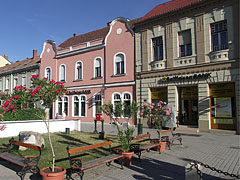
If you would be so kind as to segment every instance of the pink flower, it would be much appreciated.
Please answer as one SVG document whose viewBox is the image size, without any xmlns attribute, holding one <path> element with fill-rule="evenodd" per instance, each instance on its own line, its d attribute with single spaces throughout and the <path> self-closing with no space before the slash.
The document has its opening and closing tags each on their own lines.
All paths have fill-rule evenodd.
<svg viewBox="0 0 240 180">
<path fill-rule="evenodd" d="M 56 92 L 58 93 L 59 91 L 57 88 Z"/>
<path fill-rule="evenodd" d="M 170 115 L 170 111 L 168 110 L 166 110 L 166 115 L 169 116 Z"/>
<path fill-rule="evenodd" d="M 140 116 L 143 116 L 143 112 L 142 113 L 141 111 Z"/>
</svg>

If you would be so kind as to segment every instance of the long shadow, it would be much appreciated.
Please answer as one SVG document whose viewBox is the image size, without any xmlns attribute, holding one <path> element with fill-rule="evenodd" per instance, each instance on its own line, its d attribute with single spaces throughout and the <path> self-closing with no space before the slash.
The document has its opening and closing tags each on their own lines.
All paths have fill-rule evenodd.
<svg viewBox="0 0 240 180">
<path fill-rule="evenodd" d="M 164 179 L 168 179 L 185 180 L 186 177 L 185 172 L 185 167 L 169 163 L 150 158 L 145 158 L 141 160 L 143 161 L 133 161 L 134 166 L 128 166 L 128 168 L 136 172 L 135 175 L 133 172 L 132 177 L 138 180 L 154 179 L 159 180 Z M 222 179 L 220 178 L 205 174 L 203 174 L 203 179 L 209 179 L 213 180 Z"/>
</svg>

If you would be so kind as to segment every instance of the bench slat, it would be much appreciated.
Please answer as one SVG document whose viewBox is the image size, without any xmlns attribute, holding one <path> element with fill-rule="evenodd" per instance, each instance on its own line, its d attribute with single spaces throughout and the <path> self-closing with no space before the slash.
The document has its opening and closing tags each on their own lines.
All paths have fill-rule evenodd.
<svg viewBox="0 0 240 180">
<path fill-rule="evenodd" d="M 119 154 L 113 154 L 106 156 L 92 160 L 87 162 L 83 162 L 81 170 L 85 170 L 99 165 L 104 164 L 108 162 L 122 158 L 123 158 L 123 155 Z"/>
<path fill-rule="evenodd" d="M 142 139 L 140 138 L 150 137 L 152 135 L 150 134 L 142 134 L 144 135 L 140 135 L 132 138 L 133 140 Z"/>
<path fill-rule="evenodd" d="M 139 150 L 143 151 L 144 150 L 150 149 L 156 147 L 160 145 L 160 143 L 156 143 L 158 144 L 151 144 L 143 145 L 139 147 Z"/>
<path fill-rule="evenodd" d="M 168 130 L 160 131 L 160 134 L 169 133 L 167 132 L 172 132 L 174 130 L 170 129 Z"/>
<path fill-rule="evenodd" d="M 69 149 L 68 152 L 70 154 L 76 153 L 79 152 L 88 150 L 97 148 L 109 145 L 113 144 L 112 143 L 112 141 L 107 141 L 109 142 L 105 142 L 97 144 L 86 146 L 78 148 L 73 149 Z"/>
<path fill-rule="evenodd" d="M 14 144 L 20 146 L 26 147 L 34 150 L 41 151 L 41 147 L 30 144 L 25 143 L 13 140 L 8 141 L 12 144 Z"/>
<path fill-rule="evenodd" d="M 11 154 L 7 152 L 2 152 L 4 153 L 0 153 L 0 158 L 1 158 L 10 162 L 19 166 L 25 167 L 26 165 L 27 167 L 27 163 L 26 159 L 25 159 L 22 157 L 16 156 L 18 155 Z"/>
</svg>

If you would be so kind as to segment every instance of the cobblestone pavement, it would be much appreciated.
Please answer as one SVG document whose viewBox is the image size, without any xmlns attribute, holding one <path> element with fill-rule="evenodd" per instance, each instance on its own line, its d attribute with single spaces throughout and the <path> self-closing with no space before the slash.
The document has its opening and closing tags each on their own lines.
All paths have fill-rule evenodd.
<svg viewBox="0 0 240 180">
<path fill-rule="evenodd" d="M 84 179 L 89 180 L 93 179 L 98 180 L 118 180 L 122 179 L 129 180 L 146 180 L 173 179 L 181 180 L 185 178 L 185 168 L 189 162 L 196 160 L 220 170 L 235 174 L 240 174 L 240 136 L 231 133 L 217 132 L 206 133 L 186 130 L 177 129 L 177 132 L 181 133 L 183 138 L 183 145 L 178 144 L 177 140 L 169 151 L 167 147 L 164 153 L 159 154 L 155 151 L 152 151 L 143 153 L 141 162 L 134 156 L 132 166 L 121 169 L 119 164 L 113 163 L 109 167 L 104 165 L 93 168 L 85 171 Z M 16 168 L 3 161 L 0 161 L 0 180 L 16 180 L 20 179 L 16 174 Z M 202 167 L 203 179 L 235 179 L 212 171 L 209 169 Z M 143 133 L 150 132 L 154 137 L 158 137 L 155 130 L 144 129 Z M 39 176 L 35 176 L 27 175 L 25 179 L 32 179 L 36 180 L 41 179 Z M 79 177 L 74 176 L 74 179 L 79 179 Z"/>
</svg>

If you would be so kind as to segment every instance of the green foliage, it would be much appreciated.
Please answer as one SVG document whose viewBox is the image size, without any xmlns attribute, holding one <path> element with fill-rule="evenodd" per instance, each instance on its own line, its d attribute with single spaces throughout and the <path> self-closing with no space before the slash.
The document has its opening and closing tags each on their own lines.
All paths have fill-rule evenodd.
<svg viewBox="0 0 240 180">
<path fill-rule="evenodd" d="M 126 152 L 128 152 L 130 149 L 132 138 L 132 136 L 134 132 L 134 128 L 128 128 L 127 126 L 127 129 L 120 129 L 117 125 L 118 131 L 118 136 L 119 142 L 123 151 Z"/>
<path fill-rule="evenodd" d="M 38 120 L 40 119 L 39 115 L 41 115 L 45 114 L 44 110 L 42 109 L 36 108 L 38 109 L 28 108 L 27 109 L 19 110 L 17 110 L 11 113 L 6 113 L 3 118 L 4 121 L 13 121 L 30 120 Z M 0 110 L 0 114 L 3 113 L 3 109 L 1 107 Z"/>
</svg>

